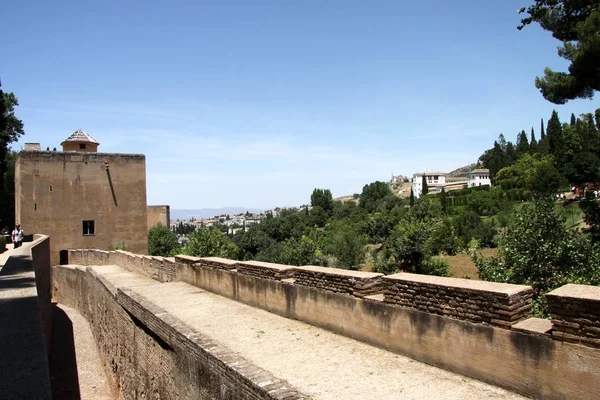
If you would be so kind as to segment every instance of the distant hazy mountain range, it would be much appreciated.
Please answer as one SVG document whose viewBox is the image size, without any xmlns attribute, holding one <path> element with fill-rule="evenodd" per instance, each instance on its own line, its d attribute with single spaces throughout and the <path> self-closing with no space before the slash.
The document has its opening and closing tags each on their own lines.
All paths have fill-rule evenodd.
<svg viewBox="0 0 600 400">
<path fill-rule="evenodd" d="M 216 216 L 225 214 L 234 215 L 247 212 L 254 213 L 259 213 L 264 210 L 254 208 L 234 207 L 224 207 L 217 209 L 208 208 L 198 209 L 170 209 L 170 215 L 171 221 L 182 220 L 188 220 L 192 218 L 211 218 Z"/>
</svg>

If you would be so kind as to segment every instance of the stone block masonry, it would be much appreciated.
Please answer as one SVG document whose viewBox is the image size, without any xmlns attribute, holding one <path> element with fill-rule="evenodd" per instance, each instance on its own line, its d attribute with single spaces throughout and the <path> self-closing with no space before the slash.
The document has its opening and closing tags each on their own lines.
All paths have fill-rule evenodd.
<svg viewBox="0 0 600 400">
<path fill-rule="evenodd" d="M 416 309 L 422 311 L 477 323 L 486 323 L 503 328 L 509 328 L 514 324 L 529 316 L 533 297 L 533 289 L 528 286 L 469 280 L 404 273 L 401 273 L 384 277 L 385 287 L 384 302 Z"/>
<path fill-rule="evenodd" d="M 303 266 L 294 268 L 293 269 L 294 284 L 312 287 L 331 292 L 349 294 L 358 297 L 381 293 L 383 286 L 382 278 L 384 274 L 339 269 L 316 266 Z"/>
<path fill-rule="evenodd" d="M 584 285 L 568 284 L 547 294 L 546 296 L 551 314 L 553 327 L 552 334 L 553 339 L 568 342 L 577 343 L 592 347 L 600 348 L 600 287 Z"/>
</svg>

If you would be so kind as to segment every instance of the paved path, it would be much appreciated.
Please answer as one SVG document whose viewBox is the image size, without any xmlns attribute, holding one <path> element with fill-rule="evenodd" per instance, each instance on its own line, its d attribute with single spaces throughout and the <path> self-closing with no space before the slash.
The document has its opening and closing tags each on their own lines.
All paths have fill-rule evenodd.
<svg viewBox="0 0 600 400">
<path fill-rule="evenodd" d="M 105 373 L 101 363 L 97 347 L 87 320 L 72 308 L 60 304 L 54 309 L 53 318 L 53 329 L 50 360 L 50 368 L 52 383 L 52 392 L 53 398 L 60 399 L 102 400 L 112 400 L 113 398 Z"/>
<path fill-rule="evenodd" d="M 381 400 L 408 399 L 524 399 L 519 395 L 359 342 L 304 323 L 286 318 L 236 302 L 181 282 L 159 283 L 133 273 L 127 272 L 116 266 L 93 267 L 117 287 L 126 287 L 138 293 L 198 331 L 212 338 L 278 377 L 286 380 L 301 391 L 317 399 L 329 400 L 352 399 L 377 399 Z"/>
</svg>

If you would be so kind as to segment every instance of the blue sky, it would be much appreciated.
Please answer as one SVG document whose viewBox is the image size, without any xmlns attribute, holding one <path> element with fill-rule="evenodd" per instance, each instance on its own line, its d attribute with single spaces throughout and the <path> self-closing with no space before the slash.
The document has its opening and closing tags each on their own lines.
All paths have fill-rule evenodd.
<svg viewBox="0 0 600 400">
<path fill-rule="evenodd" d="M 534 127 L 538 136 L 540 118 L 547 119 L 555 108 L 563 119 L 600 107 L 600 101 L 578 100 L 559 107 L 544 100 L 532 83 L 545 66 L 564 70 L 567 64 L 556 55 L 557 42 L 535 25 L 518 32 L 518 8 L 528 5 L 531 0 L 475 1 L 321 1 L 118 1 L 4 1 L 0 15 L 3 32 L 0 71 L 4 90 L 14 92 L 21 101 L 16 113 L 25 123 L 26 135 L 13 148 L 18 149 L 26 142 L 40 142 L 43 147 L 54 147 L 80 127 L 100 142 L 100 152 L 145 153 L 147 166 L 148 204 L 170 204 L 172 208 L 239 206 L 265 208 L 306 204 L 314 187 L 330 189 L 336 197 L 359 192 L 367 182 L 390 179 L 391 173 L 408 175 L 421 170 L 449 170 L 474 162 L 501 132 L 513 142 L 519 130 Z"/>
</svg>

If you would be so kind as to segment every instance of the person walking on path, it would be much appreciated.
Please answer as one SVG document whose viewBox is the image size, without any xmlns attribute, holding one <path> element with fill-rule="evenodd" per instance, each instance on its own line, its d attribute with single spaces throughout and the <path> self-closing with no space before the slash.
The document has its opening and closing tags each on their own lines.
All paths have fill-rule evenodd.
<svg viewBox="0 0 600 400">
<path fill-rule="evenodd" d="M 22 229 L 20 228 L 20 224 L 17 224 L 14 230 L 12 231 L 11 240 L 14 244 L 14 248 L 17 248 L 21 246 L 23 241 L 24 233 Z"/>
</svg>

